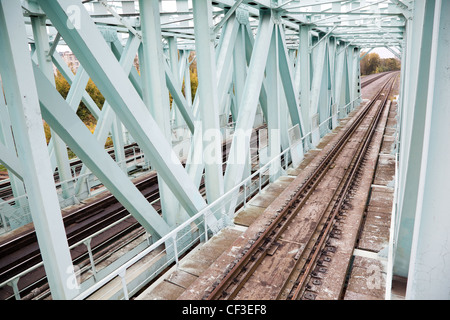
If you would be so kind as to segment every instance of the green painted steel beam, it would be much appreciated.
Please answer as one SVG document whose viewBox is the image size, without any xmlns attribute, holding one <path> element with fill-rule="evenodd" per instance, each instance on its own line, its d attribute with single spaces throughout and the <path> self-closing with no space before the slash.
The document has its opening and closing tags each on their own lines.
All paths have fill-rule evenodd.
<svg viewBox="0 0 450 320">
<path fill-rule="evenodd" d="M 287 101 L 289 113 L 292 121 L 292 125 L 294 126 L 298 124 L 302 133 L 306 132 L 305 130 L 301 113 L 299 111 L 299 101 L 298 90 L 296 90 L 295 85 L 294 75 L 293 68 L 291 65 L 286 46 L 284 31 L 282 27 L 278 26 L 280 31 L 277 33 L 278 41 L 278 55 L 281 80 L 284 89 L 284 93 Z"/>
<path fill-rule="evenodd" d="M 105 145 L 109 134 L 116 119 L 116 115 L 107 100 L 106 100 L 103 106 L 94 132 L 94 136 L 101 144 Z M 122 47 L 116 47 L 117 52 L 121 50 L 120 54 L 119 63 L 125 72 L 131 75 L 130 70 L 133 70 L 133 62 L 138 48 L 139 48 L 141 41 L 135 36 L 131 35 L 128 40 L 124 49 L 121 51 Z M 86 175 L 89 171 L 87 167 L 83 165 L 80 172 L 80 176 L 83 176 L 77 180 L 75 194 L 79 196 L 84 190 L 87 177 Z"/>
<path fill-rule="evenodd" d="M 0 163 L 2 163 L 7 169 L 10 172 L 16 176 L 21 179 L 23 179 L 23 171 L 22 166 L 16 154 L 14 149 L 7 148 L 3 143 L 0 143 Z"/>
<path fill-rule="evenodd" d="M 194 133 L 195 129 L 194 122 L 194 116 L 191 109 L 188 104 L 186 99 L 181 91 L 181 87 L 178 84 L 178 80 L 175 78 L 179 75 L 174 73 L 166 62 L 165 65 L 165 77 L 167 86 L 174 100 L 176 109 L 180 112 L 180 114 L 187 125 L 191 133 Z"/>
<path fill-rule="evenodd" d="M 142 43 L 139 49 L 139 53 L 143 101 L 164 137 L 171 148 L 172 142 L 172 134 L 170 120 L 170 109 L 169 92 L 166 85 L 164 55 L 163 47 L 161 41 L 161 24 L 159 10 L 159 4 L 154 1 L 149 1 L 139 0 L 139 7 L 141 22 Z M 178 205 L 176 197 L 169 186 L 170 181 L 167 181 L 162 175 L 158 175 L 158 183 L 159 187 L 161 208 L 164 219 L 173 226 L 181 222 L 178 213 Z M 144 148 L 145 157 L 154 165 L 151 159 L 152 155 Z M 166 159 L 163 161 L 170 161 L 174 162 L 175 159 Z"/>
<path fill-rule="evenodd" d="M 245 160 L 248 155 L 249 151 L 250 130 L 252 129 L 258 104 L 260 94 L 264 78 L 264 72 L 267 60 L 274 24 L 270 12 L 264 12 L 260 17 L 260 26 L 256 38 L 251 60 L 245 85 L 244 92 L 240 105 L 239 115 L 236 123 L 235 132 L 238 132 L 233 137 L 228 160 L 225 176 L 225 190 L 230 190 L 240 182 L 244 172 Z M 229 210 L 234 210 L 233 204 Z"/>
<path fill-rule="evenodd" d="M 202 124 L 203 148 L 203 161 L 205 168 L 205 185 L 207 198 L 210 203 L 217 199 L 224 193 L 222 161 L 222 141 L 220 133 L 219 114 L 219 104 L 217 84 L 217 76 L 214 46 L 212 39 L 211 30 L 213 26 L 212 7 L 211 0 L 193 0 L 194 28 L 196 39 L 196 44 L 197 66 L 199 82 L 198 93 L 200 101 L 200 116 Z"/>
<path fill-rule="evenodd" d="M 450 270 L 449 266 L 450 248 L 448 244 L 450 223 L 448 188 L 448 181 L 450 177 L 448 166 L 450 159 L 450 146 L 448 139 L 450 132 L 448 121 L 450 115 L 449 110 L 450 91 L 448 89 L 450 85 L 450 61 L 447 56 L 450 49 L 450 2 L 445 0 L 435 0 L 432 38 L 430 55 L 425 58 L 429 60 L 428 85 L 423 91 L 428 91 L 426 105 L 415 106 L 426 109 L 423 134 L 422 154 L 420 168 L 420 177 L 417 186 L 417 204 L 415 210 L 415 219 L 412 240 L 410 265 L 405 299 L 427 299 L 446 300 L 450 299 Z M 408 197 L 403 200 L 408 201 Z"/>
<path fill-rule="evenodd" d="M 183 97 L 181 98 L 184 99 L 184 97 L 181 92 L 181 85 L 179 79 L 179 72 L 180 67 L 179 58 L 178 41 L 176 36 L 167 37 L 168 47 L 169 61 L 166 60 L 169 65 L 170 74 L 173 75 L 171 80 L 173 88 L 172 91 L 176 91 L 178 93 L 179 89 L 179 97 Z M 173 127 L 179 127 L 186 125 L 181 114 L 178 105 L 178 101 L 174 100 L 172 103 L 171 110 L 171 122 L 173 118 Z M 190 129 L 192 134 L 194 128 L 193 123 L 191 123 Z M 191 111 L 186 108 L 186 102 L 184 105 L 185 109 Z M 166 75 L 168 69 L 166 65 Z M 171 91 L 168 84 L 169 91 Z M 193 119 L 191 117 L 191 122 Z"/>
<path fill-rule="evenodd" d="M 299 55 L 298 64 L 300 79 L 300 108 L 302 116 L 304 128 L 304 132 L 301 132 L 303 136 L 310 132 L 311 128 L 311 114 L 310 110 L 311 102 L 311 73 L 312 75 L 311 66 L 311 55 L 309 51 L 310 42 L 309 35 L 310 27 L 306 25 L 300 27 L 299 38 L 300 38 L 299 45 Z"/>
<path fill-rule="evenodd" d="M 43 16 L 31 16 L 31 22 L 35 44 L 35 51 L 39 66 L 51 83 L 55 86 L 53 67 L 51 59 L 48 55 L 50 48 L 46 27 L 46 18 Z M 51 135 L 53 150 L 55 157 L 60 181 L 67 181 L 72 179 L 72 175 L 69 162 L 67 147 L 57 134 L 51 129 Z M 73 191 L 71 187 L 72 183 L 61 183 L 62 194 L 64 198 L 68 198 L 73 195 Z"/>
<path fill-rule="evenodd" d="M 281 110 L 284 106 L 281 102 L 281 96 L 282 92 L 280 76 L 280 52 L 279 48 L 280 44 L 278 36 L 279 31 L 278 24 L 273 28 L 266 66 L 266 70 L 267 98 L 268 102 L 267 107 L 267 129 L 268 141 L 266 161 L 269 161 L 278 156 L 281 151 L 281 136 L 280 131 L 282 130 L 281 125 Z M 281 175 L 281 159 L 277 158 L 270 167 L 270 181 L 273 182 Z M 264 155 L 260 155 L 261 158 Z M 245 175 L 243 178 L 247 178 Z"/>
<path fill-rule="evenodd" d="M 400 154 L 403 156 L 399 163 L 400 172 L 399 177 L 399 205 L 398 210 L 400 222 L 398 228 L 396 250 L 394 265 L 394 274 L 407 277 L 410 266 L 410 262 L 414 225 L 416 217 L 416 212 L 421 166 L 424 138 L 424 133 L 426 114 L 426 105 L 428 97 L 428 91 L 422 91 L 421 88 L 427 88 L 429 83 L 430 62 L 432 39 L 429 35 L 433 34 L 434 14 L 434 1 L 417 4 L 416 8 L 417 12 L 408 32 L 408 38 L 414 37 L 415 41 L 408 41 L 405 81 L 405 99 L 403 103 L 403 110 L 401 126 Z"/>
</svg>

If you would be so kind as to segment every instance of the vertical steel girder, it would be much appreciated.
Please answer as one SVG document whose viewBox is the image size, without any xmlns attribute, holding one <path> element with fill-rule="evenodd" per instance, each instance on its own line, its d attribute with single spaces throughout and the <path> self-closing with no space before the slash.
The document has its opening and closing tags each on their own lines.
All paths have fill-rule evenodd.
<svg viewBox="0 0 450 320">
<path fill-rule="evenodd" d="M 448 244 L 450 224 L 448 191 L 448 180 L 450 176 L 448 168 L 450 161 L 450 147 L 447 141 L 450 134 L 450 128 L 448 121 L 450 114 L 448 102 L 450 98 L 450 93 L 448 89 L 450 85 L 450 62 L 448 58 L 448 52 L 450 48 L 450 17 L 449 19 L 450 5 L 448 1 L 436 0 L 434 9 L 432 39 L 430 56 L 428 94 L 426 109 L 422 155 L 414 229 L 411 252 L 411 261 L 408 276 L 406 299 L 450 299 L 450 270 L 449 266 L 450 248 Z"/>
<path fill-rule="evenodd" d="M 417 200 L 417 186 L 419 182 L 422 155 L 423 135 L 425 123 L 425 115 L 426 111 L 423 107 L 427 100 L 427 93 L 419 89 L 428 87 L 432 37 L 428 36 L 433 33 L 434 2 L 428 2 L 416 5 L 417 13 L 413 21 L 408 26 L 409 35 L 414 34 L 416 39 L 421 41 L 408 41 L 408 55 L 406 59 L 407 64 L 403 81 L 405 81 L 405 91 L 402 112 L 400 153 L 401 155 L 399 181 L 399 215 L 400 219 L 394 265 L 394 274 L 407 277 L 410 264 L 410 257 Z"/>
<path fill-rule="evenodd" d="M 177 43 L 177 37 L 171 36 L 167 38 L 169 50 L 170 64 L 170 69 L 174 76 L 172 81 L 175 89 L 181 89 L 181 85 L 179 84 L 179 80 L 178 76 L 179 72 L 178 50 Z M 171 111 L 174 116 L 174 123 L 175 127 L 179 127 L 183 124 L 182 117 L 175 101 L 172 104 Z"/>
<path fill-rule="evenodd" d="M 247 65 L 245 49 L 245 41 L 246 41 L 244 32 L 246 32 L 245 28 L 237 23 L 237 19 L 233 27 L 238 24 L 239 28 L 235 28 L 238 30 L 236 38 L 236 42 L 234 48 L 233 61 L 234 65 L 234 70 L 240 70 L 240 72 L 233 72 L 233 78 L 236 101 L 236 103 L 234 106 L 232 115 L 235 120 L 238 118 L 239 108 L 239 102 L 241 101 L 243 93 L 243 89 L 245 84 L 245 80 L 247 73 Z"/>
<path fill-rule="evenodd" d="M 304 129 L 305 131 L 301 133 L 304 135 L 311 131 L 310 119 L 311 117 L 310 109 L 311 73 L 311 69 L 309 47 L 309 28 L 311 27 L 307 26 L 300 26 L 299 43 L 298 66 L 297 66 L 300 79 L 300 97 L 302 118 L 304 119 Z"/>
<path fill-rule="evenodd" d="M 450 63 L 448 59 L 450 22 L 449 18 L 450 6 L 448 1 L 437 1 L 415 2 L 414 17 L 408 24 L 406 64 L 401 111 L 401 126 L 399 197 L 398 210 L 399 217 L 396 232 L 394 274 L 407 277 L 406 299 L 450 299 L 450 284 L 448 234 L 450 223 L 448 212 L 448 186 L 449 172 L 448 167 L 450 151 L 447 141 L 450 133 L 448 124 L 449 78 Z"/>
<path fill-rule="evenodd" d="M 327 43 L 324 41 L 321 42 L 316 45 L 316 50 L 313 61 L 313 78 L 311 86 L 311 92 L 310 113 L 312 121 L 311 122 L 311 136 L 312 144 L 314 147 L 319 143 L 320 137 L 320 130 L 319 125 L 323 116 L 322 107 L 324 103 L 323 90 L 323 85 L 325 77 L 326 70 L 326 66 L 328 59 L 326 55 L 327 49 Z"/>
<path fill-rule="evenodd" d="M 180 80 L 181 82 L 184 76 L 185 96 L 187 105 L 187 109 L 191 111 L 192 113 L 192 94 L 191 90 L 190 67 L 190 60 L 189 62 L 190 51 L 188 50 L 183 50 L 183 54 L 182 59 L 186 65 L 184 70 L 184 74 L 180 76 Z M 194 119 L 194 116 L 192 116 L 192 119 Z M 192 133 L 192 128 L 191 131 Z"/>
<path fill-rule="evenodd" d="M 239 20 L 239 26 L 235 41 L 233 56 L 233 64 L 234 70 L 240 70 L 240 72 L 233 72 L 230 67 L 230 71 L 222 73 L 229 77 L 233 77 L 232 81 L 233 81 L 232 85 L 234 90 L 234 98 L 233 105 L 230 107 L 231 109 L 232 118 L 235 122 L 239 116 L 240 102 L 242 99 L 243 93 L 243 89 L 245 85 L 245 80 L 247 76 L 247 65 L 245 47 L 245 43 L 246 39 L 244 33 L 246 32 L 245 28 L 245 24 L 242 24 L 242 19 L 236 19 L 235 24 L 233 24 L 233 29 L 234 31 L 237 21 Z M 250 153 L 249 156 L 245 158 L 245 165 L 244 170 L 243 179 L 247 178 L 251 173 L 251 164 Z M 225 90 L 222 91 L 225 93 Z"/>
<path fill-rule="evenodd" d="M 211 32 L 213 25 L 211 0 L 193 0 L 194 30 L 196 38 L 196 44 L 197 66 L 199 82 L 198 92 L 200 101 L 200 112 L 202 123 L 203 149 L 203 161 L 205 168 L 205 183 L 207 198 L 210 203 L 219 198 L 224 193 L 222 166 L 222 141 L 220 132 L 219 117 L 219 105 L 217 85 L 217 80 L 214 44 Z"/>
<path fill-rule="evenodd" d="M 268 102 L 267 109 L 268 114 L 267 118 L 268 140 L 268 153 L 267 160 L 270 161 L 279 154 L 281 150 L 280 131 L 280 118 L 281 114 L 280 110 L 282 106 L 280 102 L 281 91 L 279 76 L 280 78 L 279 62 L 278 64 L 279 54 L 278 48 L 280 44 L 278 40 L 278 35 L 279 31 L 278 27 L 275 27 L 272 33 L 266 67 L 266 84 L 270 89 L 267 93 Z M 281 173 L 281 159 L 278 158 L 270 167 L 271 173 L 271 182 L 275 181 Z"/>
<path fill-rule="evenodd" d="M 38 63 L 41 69 L 50 81 L 54 84 L 54 80 L 53 69 L 51 59 L 48 55 L 50 48 L 45 24 L 46 18 L 42 16 L 34 16 L 30 18 L 33 32 Z M 61 181 L 66 181 L 72 178 L 67 150 L 67 147 L 58 135 L 51 129 L 53 150 L 56 158 L 59 176 Z M 74 193 L 68 190 L 70 183 L 64 183 L 61 185 L 63 197 L 68 198 Z"/>
<path fill-rule="evenodd" d="M 336 59 L 336 63 L 335 84 L 334 88 L 335 92 L 334 94 L 336 103 L 338 107 L 346 104 L 345 95 L 346 97 L 345 91 L 346 93 L 348 83 L 347 78 L 347 59 L 346 50 L 339 50 L 340 48 L 338 47 L 338 51 Z M 339 109 L 338 112 L 339 114 Z"/>
<path fill-rule="evenodd" d="M 35 85 L 26 32 L 23 18 L 22 9 L 19 2 L 5 0 L 0 2 L 0 48 L 2 55 L 0 62 L 0 71 L 2 78 L 16 144 L 18 156 L 22 166 L 22 174 L 27 190 L 30 209 L 34 225 L 53 299 L 71 299 L 77 294 L 76 284 L 73 286 L 74 272 L 58 200 L 44 134 L 37 92 Z"/>
<path fill-rule="evenodd" d="M 170 108 L 168 90 L 165 81 L 165 67 L 161 37 L 161 26 L 158 1 L 150 1 L 140 0 L 139 4 L 141 20 L 142 43 L 140 49 L 141 73 L 143 100 L 160 129 L 169 145 L 171 146 L 172 135 L 170 125 Z M 176 225 L 178 208 L 176 200 L 165 179 L 160 175 L 158 175 L 158 182 L 160 193 L 160 200 L 163 215 L 170 225 Z M 150 160 L 151 154 L 144 150 L 146 157 Z"/>
<path fill-rule="evenodd" d="M 234 45 L 239 28 L 239 24 L 234 16 L 227 21 L 223 28 L 221 40 L 218 47 L 216 55 L 217 57 L 216 61 L 217 79 L 219 79 L 218 88 L 220 97 L 222 113 L 224 110 L 223 101 L 225 101 L 227 86 L 226 88 L 228 67 L 231 62 Z M 198 106 L 200 102 L 198 93 L 195 97 L 193 109 L 194 115 L 197 122 L 196 129 L 192 138 L 191 147 L 189 151 L 186 167 L 186 170 L 196 186 L 199 186 L 204 168 L 203 156 L 202 128 L 201 119 L 198 110 L 196 112 L 196 105 Z"/>
</svg>

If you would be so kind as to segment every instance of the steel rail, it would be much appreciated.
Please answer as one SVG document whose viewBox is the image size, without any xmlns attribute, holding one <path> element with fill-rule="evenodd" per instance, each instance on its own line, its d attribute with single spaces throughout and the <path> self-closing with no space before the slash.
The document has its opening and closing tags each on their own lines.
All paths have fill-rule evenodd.
<svg viewBox="0 0 450 320">
<path fill-rule="evenodd" d="M 288 297 L 291 301 L 299 298 L 301 292 L 304 288 L 312 270 L 315 267 L 319 253 L 321 253 L 324 245 L 330 234 L 331 229 L 334 225 L 336 216 L 340 211 L 345 201 L 349 191 L 354 182 L 373 137 L 382 114 L 385 107 L 394 82 L 395 76 L 391 76 L 382 90 L 388 90 L 388 91 L 383 98 L 376 115 L 372 120 L 370 125 L 363 138 L 362 143 L 352 160 L 352 169 L 347 172 L 343 180 L 344 183 L 340 189 L 338 201 L 334 203 L 332 210 L 328 216 L 325 224 L 320 232 L 320 235 L 313 247 L 314 249 L 309 254 L 306 265 L 302 268 L 301 275 L 294 283 L 294 287 Z M 376 97 L 381 97 L 381 94 Z"/>
<path fill-rule="evenodd" d="M 268 227 L 257 235 L 257 239 L 252 239 L 244 249 L 238 261 L 232 265 L 223 278 L 215 283 L 211 292 L 205 294 L 204 299 L 233 299 L 237 294 L 251 274 L 258 266 L 273 246 L 276 245 L 276 240 L 306 201 L 311 194 L 315 187 L 325 175 L 327 170 L 344 146 L 350 137 L 356 130 L 371 108 L 375 104 L 376 98 L 372 102 L 368 103 L 363 111 L 359 113 L 357 117 L 350 127 L 343 134 L 337 142 L 322 160 L 316 169 L 297 190 L 295 195 L 291 196 L 291 200 L 282 209 L 278 210 L 276 217 Z M 377 98 L 381 93 L 384 87 L 378 91 Z"/>
<path fill-rule="evenodd" d="M 365 88 L 368 85 L 376 81 L 389 74 L 390 73 L 383 73 L 383 74 L 376 76 L 373 77 L 363 82 L 361 82 L 361 88 Z"/>
</svg>

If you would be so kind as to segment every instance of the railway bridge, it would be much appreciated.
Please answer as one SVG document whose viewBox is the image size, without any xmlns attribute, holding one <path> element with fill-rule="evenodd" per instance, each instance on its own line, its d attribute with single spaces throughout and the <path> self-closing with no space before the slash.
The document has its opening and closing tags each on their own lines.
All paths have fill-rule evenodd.
<svg viewBox="0 0 450 320">
<path fill-rule="evenodd" d="M 0 296 L 3 300 L 199 299 L 274 300 L 450 299 L 450 202 L 450 145 L 445 142 L 450 135 L 450 59 L 450 1 L 443 0 L 151 0 L 0 0 L 0 172 Z M 360 61 L 373 52 L 386 52 L 401 63 L 401 69 L 362 76 Z"/>
</svg>

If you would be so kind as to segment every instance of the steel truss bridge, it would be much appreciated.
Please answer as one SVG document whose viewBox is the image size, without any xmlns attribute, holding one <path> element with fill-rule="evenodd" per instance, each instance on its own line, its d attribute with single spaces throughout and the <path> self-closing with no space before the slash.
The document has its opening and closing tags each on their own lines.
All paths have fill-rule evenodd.
<svg viewBox="0 0 450 320">
<path fill-rule="evenodd" d="M 450 298 L 450 277 L 448 236 L 450 228 L 448 193 L 450 146 L 445 139 L 450 136 L 449 45 L 450 2 L 442 0 L 216 0 L 124 0 L 120 1 L 92 0 L 0 0 L 0 73 L 4 96 L 0 96 L 0 161 L 8 171 L 13 200 L 0 199 L 1 226 L 4 233 L 33 221 L 53 299 L 80 299 L 120 274 L 120 268 L 89 283 L 70 285 L 76 278 L 60 210 L 90 197 L 93 183 L 103 185 L 145 229 L 151 238 L 151 250 L 161 244 L 172 247 L 167 259 L 177 261 L 181 243 L 177 233 L 195 223 L 204 240 L 226 225 L 238 204 L 239 189 L 253 178 L 250 141 L 251 130 L 256 126 L 267 125 L 266 137 L 260 138 L 258 167 L 267 169 L 272 181 L 291 163 L 295 164 L 361 102 L 360 60 L 374 48 L 386 48 L 402 61 L 400 93 L 398 98 L 400 123 L 397 145 L 398 173 L 396 181 L 395 218 L 389 250 L 390 274 L 408 277 L 407 298 Z M 136 143 L 142 153 L 143 165 L 157 171 L 162 212 L 161 216 L 130 180 L 125 145 Z M 95 131 L 91 133 L 75 113 L 82 101 L 97 120 Z M 101 110 L 85 90 L 90 78 L 106 99 Z M 64 99 L 55 88 L 54 74 L 57 68 L 71 86 Z M 79 66 L 75 75 L 61 55 L 62 50 L 72 52 Z M 191 95 L 190 65 L 197 65 L 198 90 Z M 81 160 L 81 171 L 75 173 L 68 156 L 67 147 Z M 227 138 L 230 142 L 226 168 L 223 172 L 222 143 Z M 109 135 L 113 141 L 114 160 L 103 147 Z M 47 146 L 43 128 L 43 120 L 50 126 L 52 137 Z M 199 184 L 204 179 L 206 195 L 200 193 Z M 59 178 L 57 187 L 53 175 L 56 168 Z M 121 265 L 134 263 L 130 259 Z"/>
</svg>

